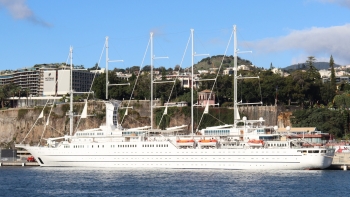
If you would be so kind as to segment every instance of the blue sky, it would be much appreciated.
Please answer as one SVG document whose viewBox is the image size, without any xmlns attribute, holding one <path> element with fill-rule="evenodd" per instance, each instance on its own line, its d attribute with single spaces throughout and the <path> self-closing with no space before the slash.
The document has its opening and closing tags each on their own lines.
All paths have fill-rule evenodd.
<svg viewBox="0 0 350 197">
<path fill-rule="evenodd" d="M 67 62 L 69 47 L 73 46 L 73 65 L 84 65 L 86 69 L 92 67 L 99 62 L 101 67 L 105 67 L 105 53 L 102 54 L 106 36 L 109 36 L 109 56 L 111 60 L 123 60 L 123 62 L 109 64 L 109 68 L 124 68 L 150 64 L 150 49 L 146 50 L 149 39 L 150 32 L 154 32 L 154 56 L 159 57 L 170 57 L 166 59 L 157 59 L 154 63 L 155 67 L 161 66 L 174 68 L 177 64 L 185 68 L 191 66 L 190 46 L 186 47 L 190 34 L 190 28 L 194 29 L 195 52 L 199 54 L 222 55 L 233 55 L 233 44 L 228 45 L 233 25 L 237 25 L 238 48 L 242 51 L 249 50 L 253 53 L 240 53 L 240 57 L 250 60 L 255 66 L 269 68 L 271 63 L 274 67 L 283 68 L 292 64 L 305 62 L 308 56 L 314 56 L 319 61 L 328 61 L 332 54 L 336 64 L 345 65 L 350 64 L 350 0 L 288 0 L 284 1 L 270 0 L 210 0 L 98 0 L 50 0 L 46 1 L 38 0 L 0 0 L 1 35 L 0 40 L 0 70 L 25 68 L 44 63 L 60 63 Z M 201 60 L 204 56 L 195 57 L 195 63 Z"/>
</svg>

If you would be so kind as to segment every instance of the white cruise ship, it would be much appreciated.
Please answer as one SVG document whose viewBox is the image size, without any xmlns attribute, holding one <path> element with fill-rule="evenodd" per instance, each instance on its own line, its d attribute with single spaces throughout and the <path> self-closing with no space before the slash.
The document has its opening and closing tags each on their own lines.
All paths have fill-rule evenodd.
<svg viewBox="0 0 350 197">
<path fill-rule="evenodd" d="M 276 140 L 266 141 L 243 142 L 234 138 L 241 138 L 257 136 L 272 136 L 276 137 L 279 135 L 273 134 L 268 134 L 272 131 L 268 128 L 251 129 L 247 127 L 237 128 L 208 128 L 202 131 L 204 135 L 196 136 L 174 136 L 175 130 L 171 130 L 155 131 L 152 135 L 148 134 L 146 128 L 134 129 L 120 129 L 113 121 L 113 117 L 117 114 L 112 112 L 118 109 L 118 102 L 106 102 L 106 114 L 109 118 L 104 126 L 99 128 L 81 131 L 76 132 L 73 136 L 64 136 L 62 142 L 57 142 L 58 139 L 48 139 L 48 146 L 32 146 L 21 144 L 16 145 L 17 148 L 23 148 L 32 154 L 41 166 L 79 166 L 98 167 L 141 168 L 145 167 L 168 168 L 207 168 L 230 169 L 322 169 L 331 166 L 334 150 L 318 147 L 303 147 L 303 141 L 280 141 Z"/>
<path fill-rule="evenodd" d="M 234 124 L 206 128 L 186 136 L 176 134 L 182 127 L 175 127 L 164 130 L 157 130 L 147 126 L 139 128 L 123 129 L 118 122 L 117 112 L 121 101 L 107 101 L 106 106 L 106 124 L 95 129 L 78 131 L 69 135 L 58 138 L 48 138 L 46 146 L 32 146 L 25 144 L 17 144 L 16 147 L 25 149 L 32 154 L 41 166 L 72 166 L 95 167 L 138 168 L 173 168 L 194 169 L 198 168 L 217 169 L 249 169 L 254 170 L 258 169 L 271 170 L 282 169 L 291 170 L 314 169 L 324 169 L 331 165 L 334 154 L 334 150 L 316 146 L 312 147 L 302 140 L 295 140 L 291 141 L 276 133 L 276 127 L 264 127 L 264 119 L 254 120 L 248 120 L 244 116 L 241 120 L 236 110 Z M 235 109 L 237 109 L 237 97 L 235 97 Z M 235 61 L 237 56 L 237 51 L 235 47 Z M 72 120 L 73 113 L 71 108 L 70 115 Z M 234 65 L 237 69 L 237 61 Z M 235 77 L 238 74 L 235 69 Z M 234 26 L 234 34 L 236 30 Z"/>
</svg>

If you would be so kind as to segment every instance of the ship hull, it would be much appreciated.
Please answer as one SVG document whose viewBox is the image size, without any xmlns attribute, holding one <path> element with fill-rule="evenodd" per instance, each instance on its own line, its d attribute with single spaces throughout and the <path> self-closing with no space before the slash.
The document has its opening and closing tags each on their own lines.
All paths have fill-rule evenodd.
<svg viewBox="0 0 350 197">
<path fill-rule="evenodd" d="M 141 168 L 178 168 L 185 169 L 198 168 L 227 169 L 239 169 L 250 170 L 261 169 L 270 170 L 279 169 L 292 170 L 315 169 L 323 169 L 329 167 L 332 162 L 332 152 L 322 153 L 320 152 L 327 149 L 309 149 L 311 153 L 302 153 L 302 149 L 178 149 L 174 147 L 151 148 L 143 148 L 133 147 L 116 148 L 111 144 L 100 144 L 98 149 L 96 144 L 94 148 L 62 148 L 62 146 L 55 148 L 43 147 L 21 146 L 33 155 L 41 166 L 46 167 L 58 166 L 91 167 Z"/>
</svg>

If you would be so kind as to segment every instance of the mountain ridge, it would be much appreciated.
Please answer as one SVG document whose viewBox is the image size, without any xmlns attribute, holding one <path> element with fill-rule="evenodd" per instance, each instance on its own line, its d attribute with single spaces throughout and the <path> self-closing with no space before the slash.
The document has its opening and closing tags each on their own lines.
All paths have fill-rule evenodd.
<svg viewBox="0 0 350 197">
<path fill-rule="evenodd" d="M 300 64 L 295 64 L 288 66 L 284 68 L 281 69 L 287 71 L 297 70 L 301 70 L 306 69 L 308 68 L 307 63 L 298 63 Z M 314 62 L 313 65 L 316 69 L 320 70 L 324 70 L 323 69 L 327 70 L 331 67 L 329 67 L 329 62 Z M 334 64 L 335 69 L 336 67 L 340 67 L 342 65 Z"/>
</svg>

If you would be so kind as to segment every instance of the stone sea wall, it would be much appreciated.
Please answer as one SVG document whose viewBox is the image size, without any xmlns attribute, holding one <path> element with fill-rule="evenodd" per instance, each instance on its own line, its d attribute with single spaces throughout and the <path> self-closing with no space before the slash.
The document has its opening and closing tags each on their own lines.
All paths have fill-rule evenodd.
<svg viewBox="0 0 350 197">
<path fill-rule="evenodd" d="M 38 144 L 41 138 L 58 137 L 69 133 L 70 128 L 69 120 L 66 114 L 69 109 L 69 104 L 57 104 L 52 109 L 51 117 L 47 117 L 52 107 L 47 107 L 44 111 L 44 117 L 37 120 L 38 117 L 43 107 L 9 109 L 0 111 L 0 147 L 5 148 L 13 147 L 14 144 L 22 142 L 32 144 Z M 281 109 L 275 106 L 240 106 L 239 110 L 241 115 L 241 117 L 246 116 L 250 119 L 257 119 L 260 117 L 264 117 L 266 125 L 277 125 L 280 127 L 284 127 L 290 125 L 289 118 L 291 114 L 290 112 L 281 112 Z M 130 106 L 133 106 L 133 110 L 129 110 L 129 115 L 124 117 L 126 119 L 120 119 L 124 128 L 139 127 L 147 125 L 150 125 L 150 105 L 149 101 L 131 101 Z M 74 123 L 75 127 L 79 123 L 78 129 L 81 130 L 100 127 L 99 126 L 105 123 L 105 106 L 103 102 L 91 101 L 93 102 L 89 102 L 88 114 L 95 114 L 95 116 L 91 116 L 86 119 L 79 119 L 79 117 L 74 117 Z M 191 119 L 183 114 L 176 114 L 170 118 L 169 126 L 186 125 L 190 126 Z M 80 114 L 83 107 L 83 103 L 75 104 L 74 111 L 78 114 Z M 123 106 L 127 106 L 128 101 L 123 101 Z M 156 106 L 160 106 L 159 102 L 155 101 Z M 46 124 L 48 118 L 49 118 L 49 125 Z M 41 144 L 46 143 L 42 139 Z M 157 126 L 154 122 L 154 128 Z"/>
</svg>

